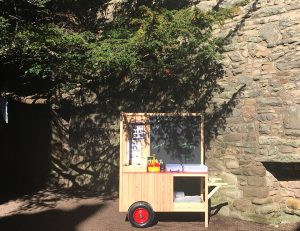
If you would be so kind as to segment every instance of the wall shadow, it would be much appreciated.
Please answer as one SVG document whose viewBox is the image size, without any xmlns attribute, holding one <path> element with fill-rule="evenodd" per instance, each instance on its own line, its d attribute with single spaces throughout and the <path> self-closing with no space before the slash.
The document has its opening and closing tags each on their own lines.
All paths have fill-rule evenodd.
<svg viewBox="0 0 300 231">
<path fill-rule="evenodd" d="M 183 56 L 184 61 L 176 64 L 170 75 L 166 75 L 164 71 L 159 72 L 145 65 L 149 62 L 153 62 L 153 66 L 158 65 L 155 61 L 143 60 L 144 70 L 137 74 L 132 80 L 127 70 L 117 71 L 113 69 L 108 71 L 109 78 L 98 78 L 97 82 L 85 86 L 77 92 L 77 105 L 64 107 L 71 116 L 64 122 L 60 121 L 61 114 L 57 111 L 55 117 L 57 129 L 57 137 L 52 158 L 52 168 L 55 173 L 55 184 L 61 187 L 76 188 L 83 188 L 105 194 L 109 194 L 118 190 L 119 130 L 119 118 L 121 112 L 203 112 L 205 117 L 205 142 L 207 147 L 221 129 L 226 127 L 226 119 L 239 102 L 239 98 L 246 86 L 242 86 L 234 92 L 228 100 L 220 104 L 213 102 L 214 97 L 224 91 L 219 81 L 224 78 L 225 72 L 222 63 L 213 56 L 209 56 L 205 59 L 195 59 L 191 61 Z M 132 7 L 133 1 L 129 1 L 116 13 L 127 15 L 135 15 L 136 8 Z M 191 56 L 196 55 L 195 50 L 191 50 Z M 176 56 L 184 55 L 177 51 Z M 66 132 L 59 133 L 59 129 Z M 138 1 L 142 3 L 147 1 Z"/>
<path fill-rule="evenodd" d="M 160 221 L 165 222 L 195 222 L 204 221 L 204 213 L 186 212 L 170 213 L 164 212 L 160 212 L 162 213 L 156 213 L 156 219 L 158 223 Z"/>
<path fill-rule="evenodd" d="M 4 149 L 1 150 L 1 162 L 4 167 L 1 171 L 1 198 L 7 198 L 22 195 L 39 189 L 43 187 L 47 181 L 50 172 L 51 136 L 50 122 L 49 105 L 30 105 L 10 100 L 8 103 L 9 122 L 1 132 L 2 137 L 1 142 L 5 142 Z"/>
<path fill-rule="evenodd" d="M 262 162 L 263 165 L 266 169 L 269 172 L 279 181 L 299 181 L 300 177 L 300 168 L 299 163 L 291 163 L 273 162 Z"/>
<path fill-rule="evenodd" d="M 73 231 L 77 230 L 77 225 L 90 217 L 104 208 L 103 204 L 98 205 L 83 205 L 76 208 L 72 210 L 64 210 L 54 209 L 46 211 L 28 214 L 19 214 L 0 218 L 0 230 L 11 231 L 23 230 L 27 230 L 60 231 Z"/>
</svg>

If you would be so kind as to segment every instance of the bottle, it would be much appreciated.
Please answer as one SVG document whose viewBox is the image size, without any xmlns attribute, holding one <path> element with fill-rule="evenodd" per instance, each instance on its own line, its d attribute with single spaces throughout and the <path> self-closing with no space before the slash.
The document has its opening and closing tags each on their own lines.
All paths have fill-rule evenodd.
<svg viewBox="0 0 300 231">
<path fill-rule="evenodd" d="M 160 170 L 161 172 L 165 171 L 165 165 L 161 159 L 160 161 Z"/>
</svg>

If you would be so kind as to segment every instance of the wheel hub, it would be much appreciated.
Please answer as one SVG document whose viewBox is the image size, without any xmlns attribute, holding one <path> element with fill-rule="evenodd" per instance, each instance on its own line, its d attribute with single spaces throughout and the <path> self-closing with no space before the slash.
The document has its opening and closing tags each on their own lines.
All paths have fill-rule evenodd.
<svg viewBox="0 0 300 231">
<path fill-rule="evenodd" d="M 134 221 L 139 224 L 143 224 L 143 223 L 147 222 L 147 221 L 149 218 L 149 211 L 148 213 L 147 209 L 143 208 L 138 208 L 134 211 L 133 215 Z"/>
</svg>

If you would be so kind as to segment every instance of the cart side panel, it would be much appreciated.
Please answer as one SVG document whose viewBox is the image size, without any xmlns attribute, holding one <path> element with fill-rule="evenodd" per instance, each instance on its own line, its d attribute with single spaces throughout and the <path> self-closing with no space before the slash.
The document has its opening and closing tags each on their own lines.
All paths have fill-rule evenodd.
<svg viewBox="0 0 300 231">
<path fill-rule="evenodd" d="M 120 196 L 120 212 L 126 212 L 130 206 L 134 203 L 138 201 L 146 201 L 152 206 L 154 211 L 159 212 L 169 212 L 173 211 L 173 178 L 171 174 L 141 173 L 122 173 L 123 177 L 121 188 L 122 196 Z"/>
</svg>

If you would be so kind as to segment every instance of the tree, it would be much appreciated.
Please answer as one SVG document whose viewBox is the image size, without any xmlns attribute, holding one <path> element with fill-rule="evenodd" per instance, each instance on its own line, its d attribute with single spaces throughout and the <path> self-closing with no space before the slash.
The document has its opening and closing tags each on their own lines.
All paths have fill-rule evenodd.
<svg viewBox="0 0 300 231">
<path fill-rule="evenodd" d="M 14 1 L 1 2 L 2 15 L 0 19 L 1 37 L 0 59 L 2 70 L 10 66 L 17 68 L 16 78 L 9 90 L 21 95 L 33 95 L 38 94 L 50 97 L 57 93 L 59 89 L 66 96 L 77 96 L 79 90 L 88 89 L 94 92 L 99 98 L 117 98 L 124 105 L 128 104 L 130 107 L 137 102 L 129 103 L 138 95 L 141 101 L 137 110 L 144 110 L 146 105 L 164 107 L 168 110 L 173 110 L 180 105 L 186 104 L 185 110 L 195 110 L 190 106 L 202 102 L 208 85 L 214 84 L 216 79 L 222 76 L 222 69 L 218 61 L 221 51 L 220 41 L 212 36 L 212 28 L 217 18 L 212 12 L 204 13 L 196 8 L 189 5 L 181 9 L 167 9 L 163 7 L 170 5 L 170 1 L 165 1 L 159 4 L 154 1 L 139 1 L 135 5 L 133 1 L 122 2 L 117 6 L 112 19 L 106 19 L 99 14 L 108 6 L 106 2 L 89 1 L 88 5 L 80 1 L 58 1 L 50 0 L 28 1 L 22 0 Z M 79 10 L 81 6 L 85 6 L 84 10 Z"/>
</svg>

